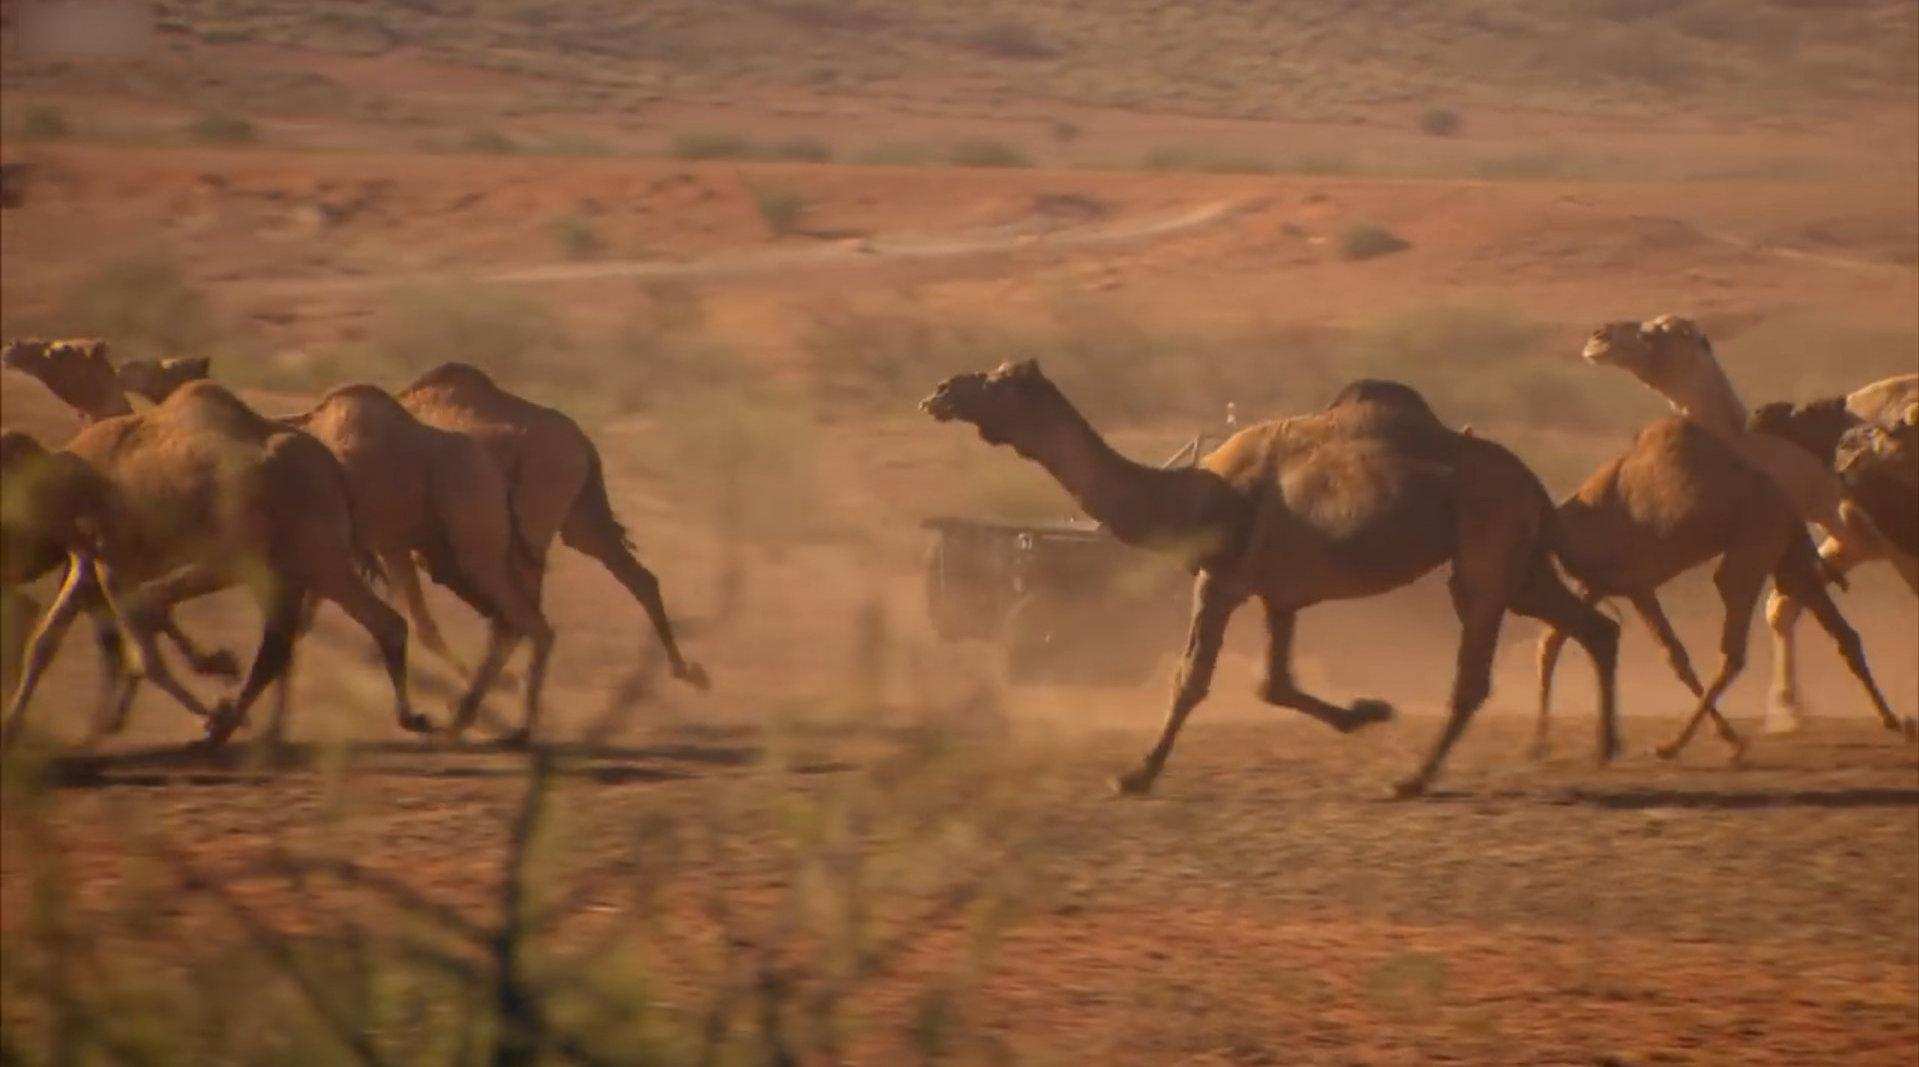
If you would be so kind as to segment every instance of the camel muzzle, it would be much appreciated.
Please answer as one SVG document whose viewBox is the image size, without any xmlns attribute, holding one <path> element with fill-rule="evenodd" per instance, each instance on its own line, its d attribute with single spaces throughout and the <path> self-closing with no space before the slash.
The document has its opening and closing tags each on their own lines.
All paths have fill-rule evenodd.
<svg viewBox="0 0 1919 1067">
<path fill-rule="evenodd" d="M 940 422 L 950 421 L 955 415 L 949 398 L 942 393 L 935 393 L 920 401 L 918 406 L 921 411 L 930 415 Z"/>
</svg>

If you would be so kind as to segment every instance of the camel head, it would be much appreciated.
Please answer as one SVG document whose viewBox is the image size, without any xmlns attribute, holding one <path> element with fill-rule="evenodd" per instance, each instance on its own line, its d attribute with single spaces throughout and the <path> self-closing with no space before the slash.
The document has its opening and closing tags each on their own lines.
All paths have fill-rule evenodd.
<svg viewBox="0 0 1919 1067">
<path fill-rule="evenodd" d="M 956 375 L 940 383 L 932 394 L 922 401 L 919 408 L 943 423 L 955 419 L 975 425 L 982 440 L 994 445 L 1012 444 L 1018 451 L 1036 429 L 1048 425 L 1070 407 L 1061 393 L 1041 371 L 1036 360 L 1003 363 L 993 371 Z"/>
<path fill-rule="evenodd" d="M 143 396 L 156 405 L 161 403 L 177 389 L 187 382 L 208 379 L 210 375 L 210 357 L 181 358 L 170 357 L 158 360 L 137 359 L 123 362 L 118 369 L 118 377 L 123 390 Z"/>
<path fill-rule="evenodd" d="M 106 342 L 96 339 L 74 339 L 47 341 L 23 339 L 9 342 L 0 351 L 0 366 L 27 374 L 38 379 L 87 421 L 132 413 L 107 353 Z"/>
<path fill-rule="evenodd" d="M 1909 487 L 1919 485 L 1919 404 L 1909 405 L 1898 423 L 1891 426 L 1875 423 L 1864 424 L 1845 434 L 1837 446 L 1834 467 L 1841 476 L 1850 479 L 1866 472 L 1868 468 L 1884 472 Z"/>
<path fill-rule="evenodd" d="M 1644 322 L 1618 321 L 1602 325 L 1588 338 L 1581 356 L 1594 365 L 1621 368 L 1648 383 L 1673 381 L 1687 377 L 1701 363 L 1716 365 L 1710 342 L 1693 321 L 1676 315 L 1664 314 Z"/>
<path fill-rule="evenodd" d="M 1847 409 L 1844 397 L 1836 397 L 1799 405 L 1781 401 L 1763 405 L 1754 411 L 1748 423 L 1749 430 L 1789 440 L 1810 452 L 1829 465 L 1833 463 L 1836 449 L 1842 437 L 1861 421 Z"/>
</svg>

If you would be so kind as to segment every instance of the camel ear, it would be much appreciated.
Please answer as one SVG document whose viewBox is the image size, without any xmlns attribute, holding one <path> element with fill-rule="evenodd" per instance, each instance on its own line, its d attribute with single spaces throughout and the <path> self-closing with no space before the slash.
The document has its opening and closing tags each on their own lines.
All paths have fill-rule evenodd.
<svg viewBox="0 0 1919 1067">
<path fill-rule="evenodd" d="M 1008 378 L 1025 379 L 1034 379 L 1043 378 L 1039 363 L 1035 357 L 1009 364 Z"/>
</svg>

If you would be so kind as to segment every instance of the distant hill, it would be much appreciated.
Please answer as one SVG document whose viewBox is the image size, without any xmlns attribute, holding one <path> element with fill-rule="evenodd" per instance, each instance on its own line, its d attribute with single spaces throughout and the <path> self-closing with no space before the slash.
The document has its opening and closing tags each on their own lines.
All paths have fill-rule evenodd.
<svg viewBox="0 0 1919 1067">
<path fill-rule="evenodd" d="M 1674 112 L 1753 117 L 1813 114 L 1870 100 L 1911 101 L 1919 91 L 1919 6 L 1905 0 L 1068 0 L 654 0 L 380 0 L 164 0 L 159 6 L 162 37 L 178 55 L 224 45 L 266 44 L 361 56 L 403 49 L 457 64 L 539 76 L 555 90 L 537 105 L 560 110 L 602 109 L 667 97 L 786 87 L 990 108 L 1002 102 L 1047 101 L 1209 115 L 1318 121 L 1358 120 L 1381 106 L 1498 104 L 1638 117 Z M 32 84 L 46 66 L 9 57 L 8 83 Z M 104 64 L 80 73 L 98 80 L 138 76 Z"/>
</svg>

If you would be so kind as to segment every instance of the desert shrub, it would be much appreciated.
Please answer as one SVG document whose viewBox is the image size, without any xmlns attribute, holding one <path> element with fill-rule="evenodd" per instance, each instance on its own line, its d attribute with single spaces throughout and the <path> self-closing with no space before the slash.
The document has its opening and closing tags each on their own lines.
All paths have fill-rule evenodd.
<svg viewBox="0 0 1919 1067">
<path fill-rule="evenodd" d="M 1596 33 L 1573 32 L 1553 40 L 1542 48 L 1537 60 L 1542 67 L 1568 72 L 1571 76 L 1591 85 L 1617 81 L 1635 82 L 1655 88 L 1676 89 L 1693 82 L 1697 64 L 1691 47 L 1670 31 L 1655 25 L 1611 29 Z"/>
<path fill-rule="evenodd" d="M 1083 130 L 1078 124 L 1069 120 L 1055 119 L 1048 122 L 1048 130 L 1054 141 L 1063 145 L 1075 142 L 1082 136 Z"/>
<path fill-rule="evenodd" d="M 18 124 L 19 134 L 24 138 L 38 140 L 49 140 L 63 138 L 72 134 L 72 127 L 63 109 L 51 104 L 37 104 L 25 107 Z"/>
<path fill-rule="evenodd" d="M 163 252 L 150 251 L 107 262 L 83 277 L 67 296 L 55 316 L 60 333 L 107 338 L 120 356 L 138 356 L 203 354 L 220 339 L 222 331 L 203 291 L 189 282 L 175 260 Z"/>
<path fill-rule="evenodd" d="M 500 130 L 488 127 L 470 130 L 464 135 L 459 143 L 460 150 L 468 152 L 492 154 L 510 154 L 518 151 L 519 145 L 510 137 Z"/>
<path fill-rule="evenodd" d="M 965 43 L 974 50 L 993 57 L 1011 59 L 1041 59 L 1058 55 L 1058 50 L 1046 42 L 1034 27 L 1024 22 L 1009 19 L 994 22 L 978 28 L 966 36 Z"/>
<path fill-rule="evenodd" d="M 246 117 L 224 112 L 210 112 L 200 116 L 188 124 L 186 131 L 191 138 L 204 143 L 219 144 L 243 144 L 258 141 L 258 132 L 253 122 Z"/>
<path fill-rule="evenodd" d="M 1422 131 L 1434 136 L 1450 136 L 1460 131 L 1462 124 L 1462 119 L 1458 112 L 1449 108 L 1436 106 L 1425 109 L 1419 117 L 1418 124 Z"/>
<path fill-rule="evenodd" d="M 948 162 L 955 166 L 1012 168 L 1033 166 L 1033 162 L 1023 149 L 1005 142 L 991 139 L 968 139 L 953 144 L 948 153 Z"/>
<path fill-rule="evenodd" d="M 1698 0 L 1677 10 L 1672 22 L 1688 35 L 1703 39 L 1751 46 L 1773 53 L 1789 52 L 1798 34 L 1797 24 L 1791 16 L 1758 5 L 1732 0 Z"/>
<path fill-rule="evenodd" d="M 571 213 L 555 219 L 552 225 L 553 233 L 563 255 L 570 259 L 589 259 L 605 250 L 605 242 L 589 218 L 577 213 Z"/>
<path fill-rule="evenodd" d="M 506 287 L 474 282 L 425 285 L 403 288 L 389 295 L 370 328 L 366 347 L 381 377 L 405 377 L 451 360 L 470 363 L 507 380 L 537 376 L 570 385 L 581 371 L 569 365 L 571 349 L 550 309 L 525 293 Z"/>
<path fill-rule="evenodd" d="M 1358 173 L 1362 168 L 1352 157 L 1341 155 L 1318 154 L 1302 156 L 1284 164 L 1280 169 L 1290 173 L 1318 176 L 1346 175 Z"/>
<path fill-rule="evenodd" d="M 676 157 L 689 160 L 734 159 L 747 158 L 754 154 L 752 141 L 744 136 L 733 132 L 707 130 L 685 132 L 675 136 L 670 143 L 670 153 Z"/>
<path fill-rule="evenodd" d="M 765 154 L 771 158 L 783 160 L 805 162 L 829 162 L 833 157 L 833 149 L 828 143 L 814 136 L 797 136 L 777 142 L 767 147 Z"/>
<path fill-rule="evenodd" d="M 1533 151 L 1487 157 L 1476 160 L 1471 164 L 1471 173 L 1477 178 L 1492 179 L 1533 180 L 1566 176 L 1574 170 L 1573 161 L 1563 154 L 1543 151 Z"/>
<path fill-rule="evenodd" d="M 1251 174 L 1272 173 L 1277 169 L 1273 163 L 1260 157 L 1225 154 L 1213 150 L 1184 146 L 1162 146 L 1150 149 L 1142 159 L 1142 168 L 1149 170 L 1182 171 L 1228 174 Z"/>
<path fill-rule="evenodd" d="M 751 190 L 757 212 L 772 232 L 779 237 L 796 232 L 808 206 L 805 197 L 797 191 L 789 188 L 779 187 L 756 186 Z"/>
<path fill-rule="evenodd" d="M 1384 226 L 1367 222 L 1358 222 L 1347 227 L 1341 234 L 1340 247 L 1342 256 L 1349 260 L 1365 260 L 1401 251 L 1411 247 L 1411 243 Z"/>
<path fill-rule="evenodd" d="M 856 158 L 856 162 L 867 165 L 922 166 L 938 162 L 939 154 L 935 148 L 922 144 L 907 142 L 882 142 L 867 149 Z"/>
</svg>

